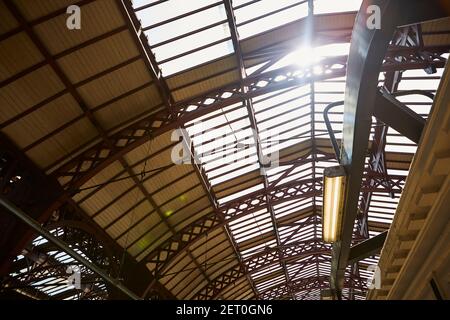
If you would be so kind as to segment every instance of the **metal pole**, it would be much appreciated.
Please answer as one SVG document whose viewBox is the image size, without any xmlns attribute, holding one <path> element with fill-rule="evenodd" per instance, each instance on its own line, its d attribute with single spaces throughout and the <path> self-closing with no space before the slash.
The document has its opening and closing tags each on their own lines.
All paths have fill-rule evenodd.
<svg viewBox="0 0 450 320">
<path fill-rule="evenodd" d="M 67 245 L 67 244 L 51 234 L 51 233 L 43 228 L 37 221 L 33 219 L 20 209 L 8 200 L 2 196 L 0 196 L 0 204 L 5 208 L 12 214 L 18 218 L 32 228 L 43 237 L 57 246 L 69 255 L 82 264 L 100 276 L 105 280 L 118 289 L 133 300 L 140 300 L 142 299 L 120 283 L 117 279 L 113 279 L 100 268 L 90 262 L 75 251 Z"/>
</svg>

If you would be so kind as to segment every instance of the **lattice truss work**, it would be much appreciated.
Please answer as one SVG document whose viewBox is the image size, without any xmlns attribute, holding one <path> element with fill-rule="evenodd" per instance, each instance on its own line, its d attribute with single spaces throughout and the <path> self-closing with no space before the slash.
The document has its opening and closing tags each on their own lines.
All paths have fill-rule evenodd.
<svg viewBox="0 0 450 320">
<path fill-rule="evenodd" d="M 327 105 L 344 99 L 346 67 L 352 29 L 361 1 L 307 0 L 253 1 L 249 0 L 89 1 L 78 1 L 82 14 L 82 30 L 71 31 L 64 27 L 66 16 L 65 1 L 22 3 L 4 0 L 0 6 L 0 53 L 1 57 L 0 104 L 6 108 L 0 115 L 0 129 L 34 165 L 59 187 L 43 199 L 35 218 L 116 277 L 126 278 L 127 269 L 120 263 L 121 254 L 145 267 L 147 283 L 137 290 L 145 298 L 166 294 L 181 299 L 320 299 L 320 291 L 329 287 L 332 248 L 321 240 L 322 177 L 324 168 L 337 164 L 323 114 Z M 365 174 L 360 196 L 360 209 L 353 234 L 355 244 L 389 229 L 417 145 L 373 117 L 371 139 L 368 143 Z M 419 89 L 432 95 L 437 89 L 450 45 L 450 20 L 441 20 L 397 30 L 380 71 L 379 84 L 391 93 Z M 36 298 L 108 299 L 111 290 L 95 274 L 83 269 L 81 289 L 67 288 L 64 280 L 65 266 L 74 262 L 37 237 L 17 249 L 1 290 L 18 290 Z M 346 299 L 364 299 L 371 274 L 367 269 L 378 262 L 377 254 L 348 266 L 342 295 Z M 7 192 L 27 182 L 27 176 L 10 154 L 2 154 L 0 169 L 3 193 L 27 209 L 27 192 Z M 431 98 L 416 93 L 397 98 L 426 120 L 432 104 Z M 330 124 L 339 142 L 342 135 L 343 105 L 329 111 Z M 58 215 L 69 207 L 78 212 L 76 220 L 95 227 L 88 232 L 73 228 L 73 216 Z M 61 227 L 54 228 L 55 214 Z M 28 52 L 17 58 L 17 52 Z"/>
</svg>

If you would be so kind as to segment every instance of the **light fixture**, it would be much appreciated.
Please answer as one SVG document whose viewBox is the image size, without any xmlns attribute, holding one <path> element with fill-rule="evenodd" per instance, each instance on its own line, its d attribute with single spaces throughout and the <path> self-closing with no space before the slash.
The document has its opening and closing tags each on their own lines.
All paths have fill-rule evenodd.
<svg viewBox="0 0 450 320">
<path fill-rule="evenodd" d="M 343 166 L 335 166 L 324 169 L 324 182 L 322 223 L 322 229 L 323 241 L 327 243 L 333 243 L 340 239 L 341 235 L 341 228 L 343 211 L 344 201 L 344 196 L 346 181 L 346 173 Z"/>
</svg>

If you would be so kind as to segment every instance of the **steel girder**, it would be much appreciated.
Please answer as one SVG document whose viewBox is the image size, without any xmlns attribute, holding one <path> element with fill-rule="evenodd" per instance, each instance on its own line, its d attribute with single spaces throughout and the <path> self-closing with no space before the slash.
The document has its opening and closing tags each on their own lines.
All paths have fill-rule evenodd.
<svg viewBox="0 0 450 320">
<path fill-rule="evenodd" d="M 352 240 L 353 228 L 357 213 L 358 201 L 363 174 L 366 148 L 369 138 L 372 115 L 375 107 L 375 103 L 379 73 L 382 69 L 384 59 L 395 30 L 399 26 L 406 25 L 447 16 L 444 1 L 398 0 L 364 0 L 354 26 L 349 57 L 345 96 L 343 142 L 343 151 L 340 161 L 347 169 L 349 177 L 347 185 L 342 235 L 342 240 L 337 242 L 333 246 L 333 256 L 331 278 L 331 285 L 339 298 L 344 280 L 344 275 L 347 264 L 350 246 Z M 377 5 L 381 10 L 381 29 L 367 29 L 367 22 L 369 18 L 368 9 L 372 5 Z"/>
<path fill-rule="evenodd" d="M 260 297 L 262 300 L 279 299 L 285 297 L 288 295 L 296 294 L 304 291 L 308 291 L 315 289 L 320 289 L 320 290 L 329 288 L 329 276 L 321 276 L 317 277 L 312 277 L 302 278 L 295 280 L 291 283 L 282 283 L 276 286 L 270 288 L 261 292 Z M 345 288 L 355 290 L 360 290 L 363 294 L 365 288 L 363 288 L 350 276 L 346 278 L 344 286 Z"/>
<path fill-rule="evenodd" d="M 385 155 L 385 149 L 388 130 L 388 125 L 401 132 L 402 124 L 392 123 L 392 118 L 395 118 L 392 113 L 395 109 L 404 110 L 408 109 L 406 106 L 402 105 L 393 97 L 389 96 L 389 93 L 393 93 L 397 91 L 402 75 L 402 71 L 395 71 L 393 72 L 386 72 L 383 91 L 377 92 L 377 99 L 374 114 L 377 118 L 377 125 L 374 132 L 372 145 L 370 149 L 370 153 L 368 167 L 370 171 L 377 172 L 387 176 L 387 169 Z M 424 45 L 423 44 L 420 25 L 415 25 L 402 28 L 396 30 L 392 44 L 396 46 L 404 48 L 404 52 L 413 52 Z M 357 232 L 364 238 L 369 238 L 368 225 L 368 213 L 372 196 L 372 192 L 363 192 L 361 196 L 359 206 L 357 218 Z M 425 121 L 418 115 L 414 115 L 410 110 L 405 112 L 407 117 L 414 120 L 413 123 L 419 123 L 418 127 L 423 126 Z M 401 61 L 405 57 L 397 56 L 394 61 Z M 370 184 L 375 182 L 366 179 L 365 183 Z M 416 54 L 420 59 L 421 54 Z M 389 187 L 387 180 L 385 185 Z M 358 260 L 352 259 L 354 263 Z M 384 110 L 382 106 L 387 106 Z M 401 115 L 396 117 L 403 118 Z M 441 56 L 436 59 L 441 59 Z M 418 133 L 419 138 L 421 133 Z M 392 198 L 395 195 L 391 194 Z"/>
</svg>

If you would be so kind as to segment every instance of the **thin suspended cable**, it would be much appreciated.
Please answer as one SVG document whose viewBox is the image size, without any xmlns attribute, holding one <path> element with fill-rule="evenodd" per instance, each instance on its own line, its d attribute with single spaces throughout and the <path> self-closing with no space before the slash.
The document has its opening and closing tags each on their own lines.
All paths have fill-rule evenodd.
<svg viewBox="0 0 450 320">
<path fill-rule="evenodd" d="M 137 174 L 129 175 L 125 177 L 115 179 L 107 181 L 103 183 L 98 184 L 83 188 L 78 189 L 77 191 L 78 193 L 84 191 L 107 185 L 111 183 L 118 182 L 128 179 L 138 176 L 146 175 L 146 174 L 158 171 L 162 171 L 169 168 L 173 166 L 173 164 L 172 164 L 160 167 L 149 170 L 144 170 L 144 171 Z"/>
<path fill-rule="evenodd" d="M 126 232 L 124 247 L 120 264 L 119 269 L 119 276 L 122 273 L 126 255 L 128 244 L 129 237 L 134 222 L 135 216 L 135 211 L 138 203 L 138 199 L 140 192 L 140 191 L 137 187 L 136 190 L 136 194 L 133 209 L 131 213 L 130 223 L 129 224 L 128 229 Z M 146 174 L 146 170 L 147 164 L 151 150 L 152 136 L 151 138 L 150 132 L 147 132 L 150 138 L 148 144 L 147 151 L 145 155 L 145 159 L 142 170 L 141 170 L 139 183 L 142 184 Z"/>
<path fill-rule="evenodd" d="M 236 147 L 238 145 L 238 141 L 239 141 L 233 128 L 232 127 L 227 115 L 224 111 L 222 107 L 221 109 L 222 113 L 224 116 L 230 129 L 231 130 L 233 135 L 235 139 L 235 143 Z"/>
</svg>

